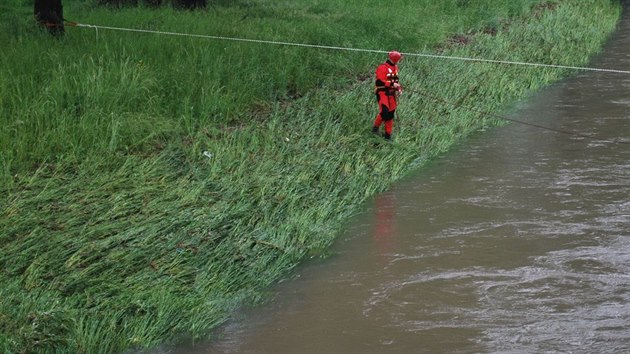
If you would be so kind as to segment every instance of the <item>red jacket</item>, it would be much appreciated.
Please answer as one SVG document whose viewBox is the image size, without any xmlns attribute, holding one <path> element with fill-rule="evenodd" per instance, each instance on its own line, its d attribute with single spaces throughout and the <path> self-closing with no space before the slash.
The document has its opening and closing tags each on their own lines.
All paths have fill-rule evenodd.
<svg viewBox="0 0 630 354">
<path fill-rule="evenodd" d="M 375 89 L 376 93 L 383 92 L 388 96 L 392 96 L 395 95 L 395 91 L 394 84 L 399 82 L 398 75 L 398 66 L 394 64 L 389 60 L 381 64 L 377 67 L 376 72 Z"/>
</svg>

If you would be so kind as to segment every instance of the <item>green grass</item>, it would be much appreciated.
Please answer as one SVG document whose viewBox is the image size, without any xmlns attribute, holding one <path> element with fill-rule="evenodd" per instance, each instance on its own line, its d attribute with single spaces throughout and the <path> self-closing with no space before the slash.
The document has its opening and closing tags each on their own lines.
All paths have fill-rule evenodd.
<svg viewBox="0 0 630 354">
<path fill-rule="evenodd" d="M 108 31 L 68 27 L 65 38 L 58 40 L 33 28 L 30 1 L 11 0 L 0 6 L 0 167 L 0 348 L 8 352 L 119 352 L 132 347 L 151 347 L 183 335 L 206 336 L 239 305 L 264 300 L 264 290 L 306 258 L 322 256 L 346 218 L 360 210 L 363 201 L 382 191 L 420 162 L 429 160 L 476 130 L 500 123 L 474 110 L 501 112 L 521 98 L 570 72 L 558 70 L 406 57 L 401 64 L 402 81 L 407 90 L 402 98 L 392 144 L 383 144 L 368 132 L 377 109 L 372 94 L 372 72 L 384 55 Z M 65 1 L 65 18 L 83 23 L 178 32 L 410 52 L 441 52 L 452 55 L 584 66 L 615 27 L 621 6 L 608 0 L 539 1 L 456 0 L 448 1 L 399 1 L 393 14 L 378 1 L 250 1 L 222 2 L 198 12 L 133 8 L 114 10 L 94 7 L 87 1 Z M 448 44 L 453 35 L 466 36 L 466 45 Z M 423 97 L 425 91 L 461 107 Z"/>
</svg>

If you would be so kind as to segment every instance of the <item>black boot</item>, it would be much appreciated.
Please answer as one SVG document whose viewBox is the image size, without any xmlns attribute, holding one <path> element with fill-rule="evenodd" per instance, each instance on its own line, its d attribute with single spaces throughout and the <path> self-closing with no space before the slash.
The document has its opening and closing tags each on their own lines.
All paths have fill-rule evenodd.
<svg viewBox="0 0 630 354">
<path fill-rule="evenodd" d="M 383 137 L 384 139 L 389 141 L 390 139 L 391 141 L 391 134 L 385 133 L 383 133 Z"/>
<path fill-rule="evenodd" d="M 372 128 L 372 132 L 373 134 L 377 134 L 378 136 L 379 131 L 379 127 L 377 126 L 373 126 Z"/>
</svg>

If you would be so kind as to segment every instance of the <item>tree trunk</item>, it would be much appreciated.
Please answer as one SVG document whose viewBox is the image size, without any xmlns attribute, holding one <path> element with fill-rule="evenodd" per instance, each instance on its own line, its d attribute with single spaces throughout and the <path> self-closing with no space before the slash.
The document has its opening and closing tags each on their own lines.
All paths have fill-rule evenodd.
<svg viewBox="0 0 630 354">
<path fill-rule="evenodd" d="M 63 36 L 64 32 L 65 32 L 63 19 L 63 9 L 61 0 L 34 0 L 34 15 L 36 20 L 40 25 L 48 30 L 52 34 L 56 36 Z"/>
</svg>

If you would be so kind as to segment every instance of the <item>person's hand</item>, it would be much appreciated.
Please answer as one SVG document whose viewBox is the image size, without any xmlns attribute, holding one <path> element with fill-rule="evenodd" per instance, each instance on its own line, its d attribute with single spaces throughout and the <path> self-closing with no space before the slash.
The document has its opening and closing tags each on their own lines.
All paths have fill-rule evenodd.
<svg viewBox="0 0 630 354">
<path fill-rule="evenodd" d="M 402 88 L 400 84 L 398 83 L 393 83 L 393 88 L 397 91 L 402 91 Z"/>
</svg>

